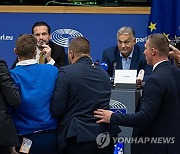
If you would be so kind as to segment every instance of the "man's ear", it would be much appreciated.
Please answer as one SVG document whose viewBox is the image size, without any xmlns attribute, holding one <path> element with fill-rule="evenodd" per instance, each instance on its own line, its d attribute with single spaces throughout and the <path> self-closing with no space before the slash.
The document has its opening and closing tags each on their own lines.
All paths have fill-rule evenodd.
<svg viewBox="0 0 180 154">
<path fill-rule="evenodd" d="M 70 52 L 69 50 L 71 59 L 74 59 L 74 53 L 71 49 Z"/>
<path fill-rule="evenodd" d="M 18 55 L 17 50 L 18 49 L 14 48 L 14 52 L 17 56 Z"/>
<path fill-rule="evenodd" d="M 156 50 L 155 48 L 152 48 L 152 53 L 150 53 L 154 56 L 155 56 L 157 51 Z"/>
<path fill-rule="evenodd" d="M 133 39 L 134 44 L 136 44 L 136 38 Z"/>
</svg>

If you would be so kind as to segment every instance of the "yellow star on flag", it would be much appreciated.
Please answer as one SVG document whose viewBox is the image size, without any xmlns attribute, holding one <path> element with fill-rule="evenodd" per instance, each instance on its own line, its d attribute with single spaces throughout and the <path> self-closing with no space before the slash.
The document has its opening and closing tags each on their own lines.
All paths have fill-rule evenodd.
<svg viewBox="0 0 180 154">
<path fill-rule="evenodd" d="M 168 39 L 169 39 L 168 36 L 169 38 L 169 34 L 163 33 L 164 36 Z"/>
<path fill-rule="evenodd" d="M 148 28 L 151 29 L 151 33 L 153 30 L 156 30 L 156 23 L 152 24 L 154 23 L 150 22 L 150 26 L 149 24 Z"/>
</svg>

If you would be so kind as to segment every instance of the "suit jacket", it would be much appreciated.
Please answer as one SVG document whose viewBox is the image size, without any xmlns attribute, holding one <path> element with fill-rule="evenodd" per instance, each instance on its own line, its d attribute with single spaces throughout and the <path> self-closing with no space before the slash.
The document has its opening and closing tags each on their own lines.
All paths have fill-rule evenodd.
<svg viewBox="0 0 180 154">
<path fill-rule="evenodd" d="M 108 67 L 107 73 L 108 73 L 112 78 L 114 69 L 122 69 L 122 58 L 120 56 L 120 52 L 118 48 L 118 46 L 115 46 L 104 50 L 103 53 L 102 58 L 102 62 L 103 62 L 107 63 Z M 144 54 L 143 53 L 143 49 L 141 48 L 136 44 L 135 43 L 134 49 L 130 66 L 130 70 L 137 70 L 138 73 L 142 68 L 145 72 L 144 80 L 146 80 L 151 73 L 152 71 L 152 67 L 147 64 L 145 58 Z M 117 63 L 116 66 L 113 66 L 115 62 Z"/>
<path fill-rule="evenodd" d="M 76 63 L 59 68 L 59 75 L 57 81 L 55 90 L 50 107 L 50 110 L 52 114 L 60 119 L 59 130 L 59 135 L 58 140 L 59 144 L 59 149 L 62 150 L 66 145 L 66 140 L 71 137 L 76 137 L 78 142 L 95 141 L 98 135 L 103 132 L 109 132 L 110 128 L 109 124 L 96 124 L 96 120 L 93 113 L 97 108 L 109 109 L 109 104 L 111 92 L 111 86 L 108 74 L 101 68 L 99 66 L 93 65 L 92 60 L 88 57 L 84 57 L 79 59 Z"/>
<path fill-rule="evenodd" d="M 63 47 L 58 45 L 51 41 L 49 41 L 49 46 L 51 49 L 51 56 L 54 60 L 55 62 L 54 66 L 56 66 L 58 68 L 67 64 L 67 58 L 66 53 Z M 15 68 L 16 65 L 18 61 L 18 58 L 16 58 L 16 59 L 11 68 L 11 69 Z M 47 59 L 46 62 L 47 64 Z"/>
<path fill-rule="evenodd" d="M 58 68 L 61 68 L 59 67 L 63 66 L 67 64 L 67 57 L 65 52 L 64 47 L 58 45 L 51 41 L 49 41 L 49 45 L 52 51 L 51 52 L 51 57 L 54 59 L 55 63 L 54 65 Z"/>
<path fill-rule="evenodd" d="M 7 105 L 9 104 L 13 106 L 15 106 L 19 105 L 20 101 L 20 96 L 18 90 L 15 85 L 11 77 L 6 63 L 4 60 L 0 60 L 0 145 L 6 146 L 9 147 L 13 146 L 17 146 L 20 144 L 18 139 L 16 131 L 10 115 L 8 114 L 8 110 Z"/>
<path fill-rule="evenodd" d="M 150 141 L 145 144 L 132 144 L 132 154 L 174 154 L 179 154 L 180 152 L 180 93 L 180 70 L 172 65 L 168 60 L 159 64 L 155 69 L 150 77 L 146 82 L 141 102 L 140 108 L 135 114 L 131 114 L 123 115 L 119 113 L 117 114 L 112 114 L 111 121 L 112 124 L 116 124 L 130 127 L 134 127 L 133 137 L 140 137 L 142 138 L 149 137 Z M 160 137 L 169 137 L 170 140 L 170 144 L 152 144 L 153 138 Z"/>
</svg>

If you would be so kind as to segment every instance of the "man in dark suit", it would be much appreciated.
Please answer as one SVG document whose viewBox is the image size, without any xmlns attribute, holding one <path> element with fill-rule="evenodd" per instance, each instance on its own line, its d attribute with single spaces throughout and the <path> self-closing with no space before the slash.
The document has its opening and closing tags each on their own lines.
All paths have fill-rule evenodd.
<svg viewBox="0 0 180 154">
<path fill-rule="evenodd" d="M 10 75 L 7 65 L 5 61 L 0 59 L 0 153 L 3 154 L 10 154 L 10 149 L 8 148 L 15 146 L 20 146 L 20 144 L 15 127 L 14 128 L 13 122 L 10 115 L 8 113 L 8 105 L 12 105 L 14 107 L 18 106 L 20 103 L 20 95 L 17 88 L 14 83 L 13 80 Z"/>
<path fill-rule="evenodd" d="M 142 68 L 145 72 L 144 80 L 146 80 L 151 73 L 152 72 L 152 68 L 148 65 L 147 64 L 145 58 L 143 54 L 143 49 L 139 46 L 136 43 L 135 34 L 134 30 L 130 27 L 123 27 L 119 29 L 117 33 L 117 46 L 112 47 L 104 50 L 103 52 L 102 59 L 102 63 L 107 63 L 108 67 L 107 71 L 110 77 L 113 77 L 114 75 L 114 70 L 117 69 L 129 70 L 129 69 L 133 70 L 137 70 L 138 73 Z"/>
<path fill-rule="evenodd" d="M 94 118 L 93 111 L 98 108 L 109 109 L 109 104 L 111 92 L 111 86 L 108 74 L 99 66 L 93 63 L 90 54 L 90 48 L 89 41 L 82 37 L 77 37 L 72 40 L 69 47 L 68 55 L 69 63 L 71 64 L 60 68 L 55 90 L 50 107 L 50 110 L 53 116 L 57 117 L 60 121 L 59 128 L 59 134 L 58 138 L 59 150 L 65 154 L 91 154 L 95 153 L 104 154 L 113 154 L 114 147 L 112 142 L 104 148 L 98 148 L 98 144 L 96 142 L 96 138 L 100 133 L 109 132 L 110 130 L 109 124 L 96 124 L 96 119 Z"/>
<path fill-rule="evenodd" d="M 50 27 L 47 23 L 43 22 L 37 22 L 33 25 L 32 30 L 32 34 L 36 37 L 37 41 L 37 53 L 35 59 L 36 59 L 38 63 L 47 63 L 55 66 L 58 68 L 67 64 L 66 55 L 65 51 L 63 47 L 58 45 L 51 41 Z M 17 58 L 12 67 L 13 69 L 18 61 L 18 59 Z"/>
<path fill-rule="evenodd" d="M 113 113 L 110 111 L 99 109 L 95 112 L 95 117 L 99 118 L 101 119 L 96 122 L 99 123 L 103 122 L 130 127 L 134 127 L 133 137 L 139 139 L 140 137 L 142 142 L 138 143 L 137 142 L 132 145 L 132 154 L 168 154 L 180 154 L 180 111 L 180 69 L 174 66 L 168 61 L 169 45 L 167 38 L 161 34 L 153 34 L 149 36 L 147 41 L 145 45 L 145 49 L 144 53 L 148 64 L 153 65 L 153 73 L 146 82 L 144 89 L 140 107 L 135 114 L 126 114 L 126 115 L 119 113 Z M 169 143 L 167 142 L 169 139 Z"/>
</svg>

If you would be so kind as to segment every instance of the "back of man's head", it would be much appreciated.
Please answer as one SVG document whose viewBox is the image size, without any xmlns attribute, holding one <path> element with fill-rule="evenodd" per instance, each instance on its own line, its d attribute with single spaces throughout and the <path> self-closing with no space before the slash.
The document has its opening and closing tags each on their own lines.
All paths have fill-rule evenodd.
<svg viewBox="0 0 180 154">
<path fill-rule="evenodd" d="M 162 34 L 158 33 L 154 33 L 156 34 L 152 34 L 148 36 L 149 44 L 149 45 L 151 48 L 155 48 L 159 51 L 159 55 L 162 56 L 163 56 L 167 57 L 169 52 L 169 42 L 167 38 Z"/>
<path fill-rule="evenodd" d="M 82 55 L 80 54 L 85 54 L 89 55 L 90 53 L 90 46 L 89 42 L 86 38 L 82 37 L 77 37 L 73 39 L 72 40 L 69 45 L 69 50 L 73 51 L 74 53 L 78 54 Z"/>
<path fill-rule="evenodd" d="M 24 34 L 20 36 L 19 36 L 17 40 L 16 41 L 16 50 L 15 48 L 16 54 L 17 54 L 19 58 L 27 59 L 31 59 L 34 58 L 35 54 L 36 54 L 36 50 L 37 40 L 32 34 Z"/>
</svg>

